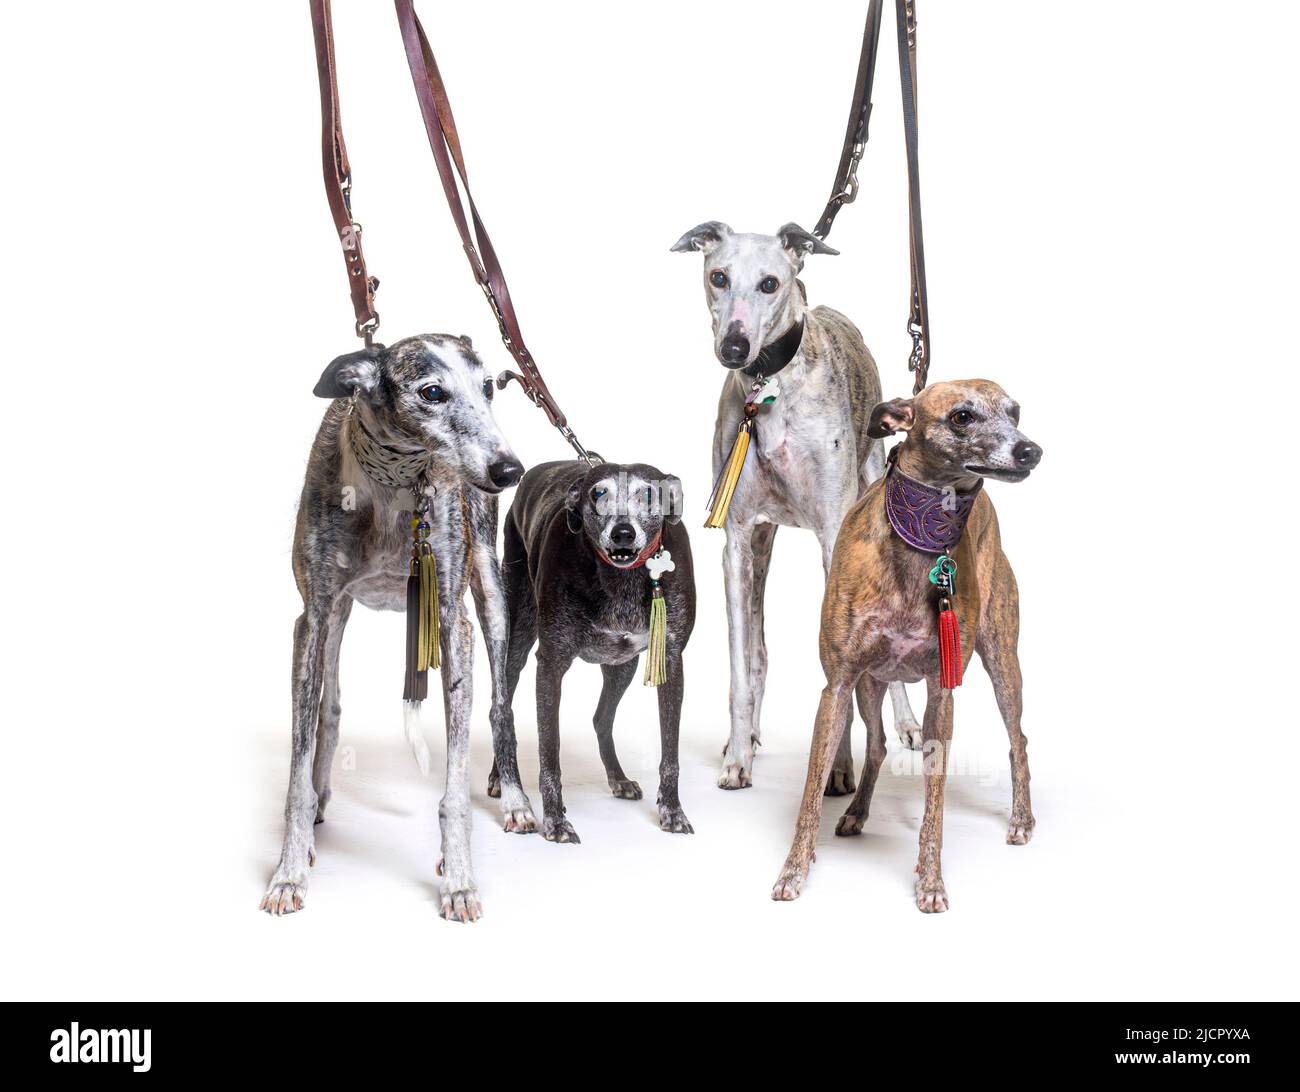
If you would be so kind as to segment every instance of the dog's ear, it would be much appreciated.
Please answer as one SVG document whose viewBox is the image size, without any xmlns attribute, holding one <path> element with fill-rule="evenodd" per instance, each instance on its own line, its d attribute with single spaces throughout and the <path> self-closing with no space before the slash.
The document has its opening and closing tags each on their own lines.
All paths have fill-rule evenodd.
<svg viewBox="0 0 1300 1092">
<path fill-rule="evenodd" d="M 471 339 L 468 335 L 460 335 L 459 339 L 468 349 L 473 350 L 473 345 Z"/>
<path fill-rule="evenodd" d="M 871 413 L 867 433 L 871 438 L 882 438 L 892 435 L 898 431 L 909 431 L 914 423 L 914 412 L 911 400 L 896 399 L 876 405 Z"/>
<path fill-rule="evenodd" d="M 671 475 L 666 475 L 659 484 L 661 511 L 665 523 L 672 524 L 679 523 L 684 513 L 683 493 L 682 484 L 679 478 Z"/>
<path fill-rule="evenodd" d="M 585 485 L 585 479 L 581 478 L 572 483 L 566 494 L 565 507 L 568 512 L 577 512 L 580 508 L 584 496 L 586 492 Z"/>
<path fill-rule="evenodd" d="M 805 230 L 795 223 L 787 223 L 778 230 L 777 234 L 784 248 L 795 256 L 796 260 L 801 263 L 803 258 L 810 254 L 820 254 L 839 255 L 838 251 L 830 247 L 821 239 Z"/>
<path fill-rule="evenodd" d="M 342 355 L 334 359 L 323 372 L 312 393 L 318 397 L 331 399 L 351 397 L 354 392 L 369 394 L 378 385 L 379 373 L 378 361 L 383 350 L 382 345 L 369 349 L 365 349 Z"/>
<path fill-rule="evenodd" d="M 717 221 L 708 221 L 700 224 L 688 231 L 669 249 L 673 252 L 703 251 L 706 255 L 724 239 L 734 233 L 727 224 Z"/>
</svg>

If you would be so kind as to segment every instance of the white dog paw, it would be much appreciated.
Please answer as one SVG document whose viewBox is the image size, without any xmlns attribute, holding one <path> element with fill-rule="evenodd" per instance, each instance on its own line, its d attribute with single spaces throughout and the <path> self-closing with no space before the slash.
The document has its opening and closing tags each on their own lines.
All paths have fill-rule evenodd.
<svg viewBox="0 0 1300 1092">
<path fill-rule="evenodd" d="M 273 916 L 283 916 L 301 910 L 305 904 L 306 886 L 305 878 L 297 882 L 273 878 L 260 903 L 260 909 Z"/>
<path fill-rule="evenodd" d="M 729 746 L 724 753 L 722 766 L 717 785 L 723 789 L 732 790 L 752 787 L 753 751 L 744 752 L 738 758 L 734 756 Z"/>
<path fill-rule="evenodd" d="M 914 720 L 895 723 L 895 729 L 903 746 L 911 750 L 920 751 L 923 747 L 923 737 L 922 726 Z"/>
<path fill-rule="evenodd" d="M 455 889 L 448 883 L 441 886 L 440 897 L 440 914 L 445 920 L 466 923 L 470 923 L 479 920 L 482 915 L 482 908 L 476 888 L 471 884 L 466 884 Z"/>
</svg>

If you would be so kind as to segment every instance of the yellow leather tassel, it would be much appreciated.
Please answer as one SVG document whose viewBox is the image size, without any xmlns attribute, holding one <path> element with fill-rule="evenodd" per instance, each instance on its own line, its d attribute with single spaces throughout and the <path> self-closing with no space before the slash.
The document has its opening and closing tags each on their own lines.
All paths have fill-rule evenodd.
<svg viewBox="0 0 1300 1092">
<path fill-rule="evenodd" d="M 657 687 L 666 680 L 666 654 L 667 632 L 666 605 L 663 590 L 656 582 L 652 592 L 649 622 L 649 637 L 643 683 L 647 686 Z"/>
<path fill-rule="evenodd" d="M 747 409 L 747 415 L 740 426 L 726 465 L 719 479 L 710 502 L 710 513 L 705 524 L 705 528 L 719 528 L 724 526 L 732 497 L 746 458 L 753 427 L 753 420 Z"/>
<path fill-rule="evenodd" d="M 419 562 L 420 590 L 418 611 L 419 615 L 418 670 L 438 669 L 440 665 L 440 629 L 436 561 L 431 551 L 426 551 L 421 554 Z"/>
</svg>

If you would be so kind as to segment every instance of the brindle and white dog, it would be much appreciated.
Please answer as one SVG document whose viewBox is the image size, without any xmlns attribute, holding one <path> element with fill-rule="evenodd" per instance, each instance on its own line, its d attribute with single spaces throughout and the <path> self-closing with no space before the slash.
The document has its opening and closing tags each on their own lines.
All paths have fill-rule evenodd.
<svg viewBox="0 0 1300 1092">
<path fill-rule="evenodd" d="M 775 375 L 779 394 L 758 413 L 754 440 L 732 499 L 725 529 L 724 573 L 730 644 L 730 732 L 718 784 L 727 790 L 750 786 L 768 663 L 764 632 L 764 593 L 774 536 L 779 525 L 808 528 L 818 535 L 826 574 L 844 515 L 884 470 L 884 448 L 867 434 L 868 416 L 882 395 L 877 368 L 856 327 L 844 315 L 824 306 L 809 308 L 798 276 L 807 255 L 838 253 L 793 223 L 773 235 L 735 233 L 728 225 L 712 220 L 689 230 L 671 249 L 704 253 L 704 287 L 713 322 L 715 355 L 730 372 L 721 393 L 713 447 L 714 479 L 723 468 L 742 419 L 746 397 L 757 377 Z M 906 745 L 919 748 L 922 734 L 900 682 L 889 686 L 896 730 Z M 855 789 L 849 735 L 845 731 L 825 791 L 834 796 Z"/>
<path fill-rule="evenodd" d="M 340 643 L 354 601 L 376 610 L 405 610 L 415 480 L 422 479 L 430 496 L 431 543 L 437 560 L 443 691 L 447 724 L 447 786 L 439 810 L 442 839 L 441 915 L 449 920 L 476 921 L 481 911 L 471 869 L 468 755 L 472 686 L 473 629 L 463 600 L 467 585 L 472 591 L 488 649 L 493 691 L 490 718 L 496 752 L 509 758 L 499 771 L 505 830 L 523 832 L 537 829 L 515 765 L 514 725 L 506 692 L 507 626 L 503 586 L 496 549 L 497 494 L 520 479 L 523 470 L 492 417 L 493 384 L 467 338 L 427 335 L 339 357 L 325 370 L 314 393 L 332 399 L 312 448 L 299 509 L 293 552 L 294 573 L 305 607 L 294 629 L 292 750 L 282 855 L 260 906 L 273 916 L 294 912 L 304 905 L 308 868 L 315 860 L 313 822 L 321 823 L 330 795 L 330 769 L 338 739 L 340 715 L 338 669 Z M 418 703 L 407 703 L 407 731 L 423 769 L 429 755 L 417 728 Z M 394 647 L 393 683 L 401 678 L 401 645 Z"/>
</svg>

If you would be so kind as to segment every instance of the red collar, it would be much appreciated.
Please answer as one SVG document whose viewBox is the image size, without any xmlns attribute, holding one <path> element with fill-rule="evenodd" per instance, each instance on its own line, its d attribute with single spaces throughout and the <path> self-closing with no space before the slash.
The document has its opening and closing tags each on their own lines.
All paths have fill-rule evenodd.
<svg viewBox="0 0 1300 1092">
<path fill-rule="evenodd" d="M 633 569 L 643 566 L 649 558 L 653 556 L 660 548 L 662 537 L 662 529 L 648 545 L 642 550 L 632 564 L 625 566 L 615 566 L 605 551 L 597 549 L 597 554 L 604 562 L 621 571 Z"/>
</svg>

